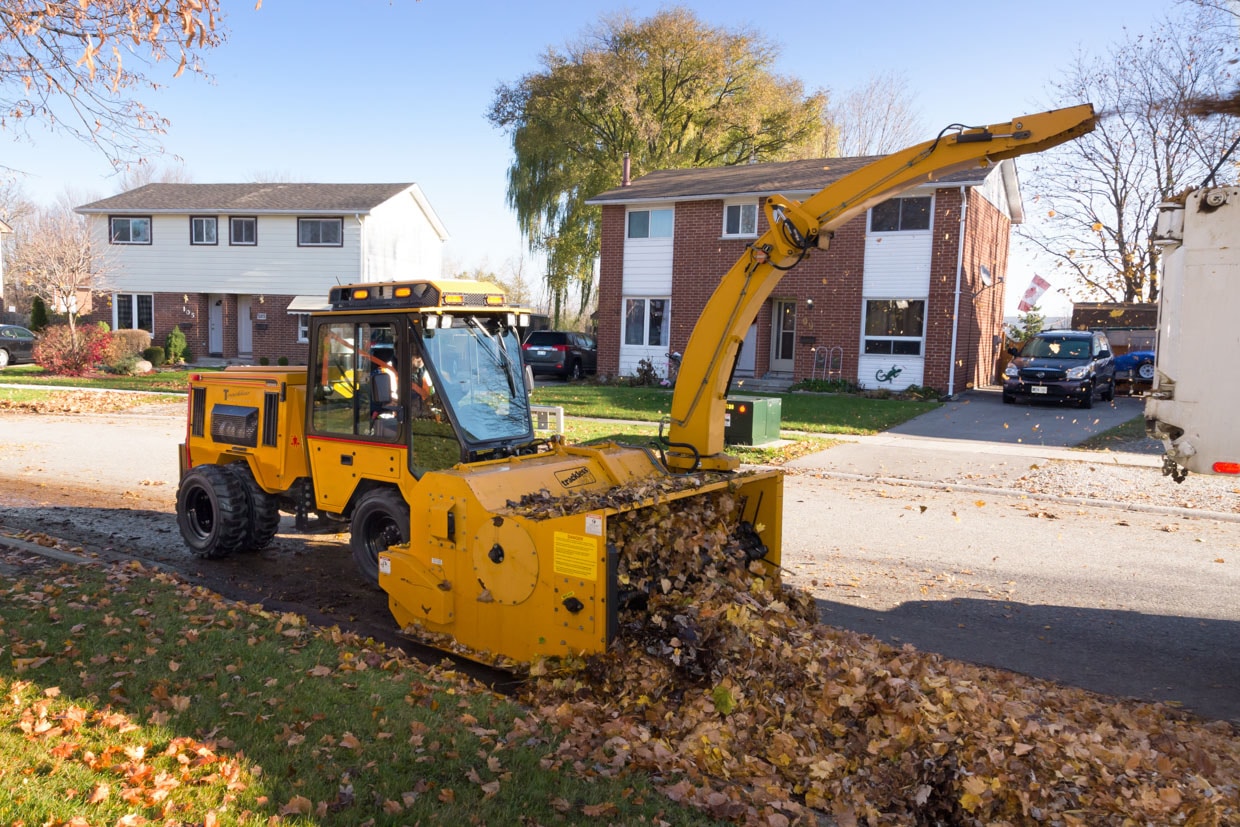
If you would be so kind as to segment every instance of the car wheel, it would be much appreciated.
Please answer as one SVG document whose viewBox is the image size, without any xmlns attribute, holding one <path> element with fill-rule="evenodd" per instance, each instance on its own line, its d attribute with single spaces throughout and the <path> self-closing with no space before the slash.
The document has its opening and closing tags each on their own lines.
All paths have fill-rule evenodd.
<svg viewBox="0 0 1240 827">
<path fill-rule="evenodd" d="M 391 489 L 380 489 L 365 493 L 352 515 L 350 544 L 354 562 L 367 583 L 378 585 L 378 555 L 391 546 L 409 542 L 410 520 L 409 509 L 399 493 Z"/>
<path fill-rule="evenodd" d="M 0 347 L 0 369 L 4 368 L 8 366 L 10 362 L 10 355 L 8 351 Z"/>
<path fill-rule="evenodd" d="M 248 530 L 248 517 L 245 491 L 235 475 L 217 465 L 202 465 L 192 469 L 184 476 L 178 489 L 176 507 L 177 523 L 184 540 L 195 555 L 210 559 L 224 557 L 244 545 Z"/>
<path fill-rule="evenodd" d="M 277 498 L 263 490 L 258 484 L 249 466 L 244 462 L 234 462 L 224 467 L 240 482 L 245 493 L 247 512 L 246 538 L 238 551 L 255 551 L 266 547 L 277 533 L 280 520 Z"/>
<path fill-rule="evenodd" d="M 1002 396 L 1002 400 L 1003 404 L 1012 404 L 1016 401 L 1014 395 L 1003 393 Z"/>
<path fill-rule="evenodd" d="M 1155 376 L 1155 367 L 1152 362 L 1146 361 L 1140 364 L 1135 371 L 1137 375 L 1142 381 L 1152 382 Z"/>
<path fill-rule="evenodd" d="M 571 366 L 567 378 L 574 381 L 582 379 L 583 375 L 582 366 L 580 361 L 574 361 Z"/>
<path fill-rule="evenodd" d="M 1079 399 L 1079 407 L 1083 409 L 1089 409 L 1093 407 L 1093 395 L 1094 389 L 1091 385 L 1086 391 L 1085 395 Z"/>
<path fill-rule="evenodd" d="M 1112 378 L 1101 395 L 1102 402 L 1113 402 L 1115 395 L 1115 380 Z"/>
</svg>

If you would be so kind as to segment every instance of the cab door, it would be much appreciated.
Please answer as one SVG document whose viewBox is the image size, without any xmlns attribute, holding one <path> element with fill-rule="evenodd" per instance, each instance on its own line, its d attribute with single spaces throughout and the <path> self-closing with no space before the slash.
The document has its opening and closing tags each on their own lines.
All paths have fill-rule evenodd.
<svg viewBox="0 0 1240 827">
<path fill-rule="evenodd" d="M 306 439 L 317 507 L 333 513 L 344 513 L 359 485 L 368 480 L 402 485 L 408 482 L 406 401 L 400 390 L 408 387 L 408 359 L 404 337 L 399 335 L 396 320 L 377 317 L 317 319 L 312 332 L 313 356 L 309 379 Z"/>
</svg>

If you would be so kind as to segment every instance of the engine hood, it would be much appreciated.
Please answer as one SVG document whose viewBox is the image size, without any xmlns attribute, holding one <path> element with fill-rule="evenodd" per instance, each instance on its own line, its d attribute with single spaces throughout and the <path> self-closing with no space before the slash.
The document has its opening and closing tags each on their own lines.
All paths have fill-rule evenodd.
<svg viewBox="0 0 1240 827">
<path fill-rule="evenodd" d="M 1086 366 L 1090 363 L 1088 359 L 1049 358 L 1045 357 L 1016 357 L 1012 361 L 1019 369 L 1030 370 L 1043 369 L 1065 371 L 1072 368 Z"/>
</svg>

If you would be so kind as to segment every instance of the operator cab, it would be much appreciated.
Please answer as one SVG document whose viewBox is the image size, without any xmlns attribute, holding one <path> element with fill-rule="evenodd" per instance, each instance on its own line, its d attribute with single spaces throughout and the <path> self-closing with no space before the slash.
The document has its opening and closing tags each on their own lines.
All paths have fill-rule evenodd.
<svg viewBox="0 0 1240 827">
<path fill-rule="evenodd" d="M 474 282 L 417 282 L 392 285 L 355 285 L 332 288 L 331 310 L 312 316 L 312 397 L 306 430 L 312 435 L 368 442 L 386 442 L 408 446 L 411 471 L 416 475 L 466 462 L 530 452 L 536 448 L 521 358 L 521 320 L 528 322 L 529 314 L 507 306 L 498 287 Z"/>
</svg>

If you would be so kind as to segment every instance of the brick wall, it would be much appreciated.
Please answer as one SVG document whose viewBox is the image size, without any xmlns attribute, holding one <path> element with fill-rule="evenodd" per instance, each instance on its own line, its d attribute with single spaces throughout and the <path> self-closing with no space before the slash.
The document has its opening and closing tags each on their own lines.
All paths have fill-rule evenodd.
<svg viewBox="0 0 1240 827">
<path fill-rule="evenodd" d="M 780 279 L 770 297 L 797 300 L 797 338 L 793 379 L 812 376 L 815 348 L 841 347 L 843 354 L 843 377 L 856 382 L 861 336 L 866 219 L 863 214 L 837 230 L 827 251 L 816 251 Z M 980 195 L 970 189 L 956 354 L 955 392 L 989 382 L 994 368 L 993 337 L 1002 331 L 1003 280 L 1007 271 L 1010 221 Z M 745 250 L 746 240 L 721 239 L 723 201 L 715 200 L 676 203 L 673 257 L 671 348 L 683 352 L 713 290 Z M 949 381 L 960 229 L 961 195 L 959 188 L 943 188 L 936 193 L 925 351 L 925 385 L 947 391 Z M 609 205 L 603 208 L 602 253 L 600 265 L 598 328 L 600 374 L 613 375 L 618 371 L 622 290 L 625 206 Z M 768 300 L 759 313 L 755 367 L 758 378 L 766 374 L 770 366 L 773 300 Z M 993 285 L 982 290 L 980 265 L 989 267 Z M 758 232 L 767 230 L 765 214 L 760 210 Z"/>
<path fill-rule="evenodd" d="M 155 293 L 153 297 L 155 335 L 152 344 L 164 345 L 170 330 L 179 325 L 186 338 L 191 356 L 196 359 L 214 355 L 233 360 L 237 359 L 237 324 L 238 304 L 236 295 L 228 294 L 221 297 L 223 351 L 217 354 L 209 353 L 210 300 L 207 294 Z M 308 344 L 297 342 L 298 318 L 286 312 L 294 296 L 251 296 L 252 362 L 256 364 L 264 357 L 274 366 L 280 357 L 287 357 L 289 364 L 302 365 L 307 364 Z M 111 298 L 105 294 L 95 302 L 93 313 L 82 318 L 90 322 L 102 321 L 112 324 Z"/>
</svg>

